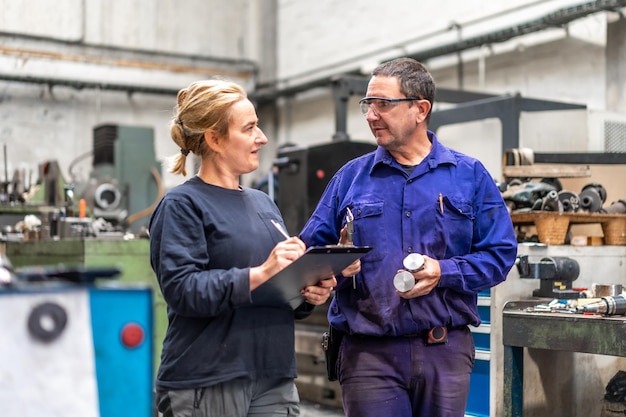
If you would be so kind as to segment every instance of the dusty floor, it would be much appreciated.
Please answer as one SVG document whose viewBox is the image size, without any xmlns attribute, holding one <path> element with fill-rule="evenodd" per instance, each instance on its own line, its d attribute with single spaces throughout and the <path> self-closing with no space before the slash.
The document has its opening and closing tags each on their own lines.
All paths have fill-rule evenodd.
<svg viewBox="0 0 626 417">
<path fill-rule="evenodd" d="M 344 417 L 345 415 L 341 409 L 325 407 L 318 404 L 313 403 L 305 401 L 301 401 L 301 417 Z"/>
</svg>

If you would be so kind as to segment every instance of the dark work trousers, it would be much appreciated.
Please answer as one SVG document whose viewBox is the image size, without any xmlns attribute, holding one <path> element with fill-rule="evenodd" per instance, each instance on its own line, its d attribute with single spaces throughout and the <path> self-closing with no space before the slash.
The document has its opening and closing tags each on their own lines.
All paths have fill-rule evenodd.
<svg viewBox="0 0 626 417">
<path fill-rule="evenodd" d="M 293 379 L 268 379 L 252 380 L 238 379 L 209 387 L 188 390 L 162 391 L 157 391 L 157 407 L 164 417 L 261 417 L 300 416 L 299 396 Z"/>
<path fill-rule="evenodd" d="M 474 365 L 475 353 L 474 341 L 469 328 L 463 327 L 448 331 L 448 341 L 443 344 L 426 344 L 425 337 L 366 337 L 345 335 L 339 354 L 338 364 L 344 410 L 347 417 L 379 417 L 383 416 L 404 417 L 464 417 L 469 390 L 470 374 Z"/>
</svg>

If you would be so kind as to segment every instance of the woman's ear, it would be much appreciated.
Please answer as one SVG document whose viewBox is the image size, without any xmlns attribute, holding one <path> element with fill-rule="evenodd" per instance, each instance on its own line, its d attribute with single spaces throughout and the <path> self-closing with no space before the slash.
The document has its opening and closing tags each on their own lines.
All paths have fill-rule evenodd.
<svg viewBox="0 0 626 417">
<path fill-rule="evenodd" d="M 219 136 L 214 130 L 210 129 L 204 132 L 204 140 L 207 145 L 211 150 L 215 152 L 219 150 L 219 147 L 221 143 Z"/>
</svg>

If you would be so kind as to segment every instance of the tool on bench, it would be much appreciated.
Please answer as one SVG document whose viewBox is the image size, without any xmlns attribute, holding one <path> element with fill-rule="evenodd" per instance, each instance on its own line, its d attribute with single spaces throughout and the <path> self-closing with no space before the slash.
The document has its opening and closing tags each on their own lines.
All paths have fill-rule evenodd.
<svg viewBox="0 0 626 417">
<path fill-rule="evenodd" d="M 516 265 L 521 278 L 531 278 L 540 280 L 540 288 L 533 291 L 533 296 L 563 299 L 570 299 L 579 298 L 580 294 L 578 291 L 572 289 L 572 282 L 578 278 L 580 270 L 577 261 L 567 257 L 550 257 L 542 258 L 540 262 L 534 263 L 528 262 L 528 255 L 518 256 Z"/>
<path fill-rule="evenodd" d="M 622 315 L 626 314 L 626 298 L 622 295 L 618 295 L 616 296 L 610 296 L 602 297 L 599 301 L 583 305 L 577 307 L 577 312 L 582 313 L 595 313 L 605 315 L 605 316 Z"/>
</svg>

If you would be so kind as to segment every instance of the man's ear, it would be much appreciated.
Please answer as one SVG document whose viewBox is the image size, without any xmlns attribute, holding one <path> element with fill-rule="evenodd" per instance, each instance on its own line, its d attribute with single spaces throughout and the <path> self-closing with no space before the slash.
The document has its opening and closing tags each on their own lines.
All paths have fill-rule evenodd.
<svg viewBox="0 0 626 417">
<path fill-rule="evenodd" d="M 419 122 L 421 122 L 425 121 L 431 109 L 431 105 L 430 101 L 426 100 L 419 100 L 415 103 L 418 107 L 419 111 L 419 118 L 420 118 Z"/>
</svg>

